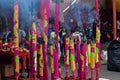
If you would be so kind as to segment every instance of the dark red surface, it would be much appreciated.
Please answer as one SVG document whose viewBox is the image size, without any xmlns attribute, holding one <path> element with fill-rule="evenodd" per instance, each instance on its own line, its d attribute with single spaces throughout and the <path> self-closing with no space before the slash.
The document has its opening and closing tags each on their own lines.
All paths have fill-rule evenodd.
<svg viewBox="0 0 120 80">
<path fill-rule="evenodd" d="M 14 57 L 14 53 L 10 52 L 6 52 L 0 51 L 0 64 L 9 64 L 13 63 Z M 29 57 L 29 53 L 27 52 L 20 52 L 19 57 L 25 57 L 23 58 Z M 26 60 L 26 59 L 25 58 L 25 60 Z"/>
</svg>

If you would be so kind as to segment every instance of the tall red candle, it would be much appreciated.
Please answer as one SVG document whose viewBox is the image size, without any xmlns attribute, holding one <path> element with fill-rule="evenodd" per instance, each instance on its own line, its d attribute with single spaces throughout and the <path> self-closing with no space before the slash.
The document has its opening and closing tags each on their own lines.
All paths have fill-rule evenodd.
<svg viewBox="0 0 120 80">
<path fill-rule="evenodd" d="M 99 0 L 96 0 L 96 19 L 98 22 L 96 28 L 96 79 L 99 80 L 100 76 L 100 73 L 99 75 L 100 71 L 100 30 L 101 26 L 100 26 L 99 13 Z"/>
<path fill-rule="evenodd" d="M 16 80 L 18 80 L 19 74 L 19 35 L 18 31 L 19 25 L 19 10 L 18 3 L 16 1 L 14 4 L 14 29 L 13 27 L 14 31 L 13 29 L 14 33 L 14 50 L 15 64 L 15 76 Z"/>
<path fill-rule="evenodd" d="M 36 23 L 34 21 L 32 25 L 31 36 L 31 41 L 30 48 L 31 46 L 30 51 L 30 74 L 31 76 L 34 75 L 34 80 L 36 80 L 37 68 L 37 36 L 36 27 Z"/>
<path fill-rule="evenodd" d="M 48 0 L 42 0 L 40 1 L 41 3 L 41 11 L 40 9 L 41 14 L 40 14 L 42 22 L 42 32 L 44 40 L 43 49 L 43 55 L 44 59 L 43 57 L 44 61 L 44 80 L 49 80 L 48 73 L 48 67 L 47 54 L 47 47 L 48 49 L 47 45 L 48 41 L 48 36 L 47 38 L 48 34 L 48 22 L 49 18 L 50 6 L 50 1 Z"/>
<path fill-rule="evenodd" d="M 70 40 L 68 36 L 66 36 L 64 40 L 65 45 L 64 46 L 65 54 L 64 52 L 65 60 L 64 58 L 65 62 L 65 66 L 66 72 L 65 78 L 68 79 L 68 73 L 69 69 L 68 71 L 69 67 L 69 62 L 70 58 L 69 60 L 70 54 L 69 45 L 70 43 L 69 42 Z"/>
<path fill-rule="evenodd" d="M 54 60 L 55 58 L 54 63 L 54 68 L 55 72 L 54 70 L 55 79 L 59 79 L 59 70 L 58 57 L 58 45 L 59 41 L 58 40 L 59 30 L 59 26 L 60 12 L 60 0 L 56 0 L 55 11 L 55 20 L 56 18 L 55 25 L 55 31 L 57 35 L 56 40 L 56 50 L 54 54 Z"/>
<path fill-rule="evenodd" d="M 69 43 L 70 47 L 70 62 L 71 64 L 70 68 L 71 66 L 73 80 L 76 80 L 76 66 L 75 68 L 76 65 L 75 60 L 75 56 L 74 43 L 74 39 L 72 37 L 70 40 L 70 45 Z"/>
</svg>

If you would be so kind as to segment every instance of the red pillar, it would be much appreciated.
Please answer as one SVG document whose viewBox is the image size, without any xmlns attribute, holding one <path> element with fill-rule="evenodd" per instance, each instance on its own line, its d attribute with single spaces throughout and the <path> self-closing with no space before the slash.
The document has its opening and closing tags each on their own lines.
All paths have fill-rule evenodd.
<svg viewBox="0 0 120 80">
<path fill-rule="evenodd" d="M 116 0 L 112 0 L 113 4 L 113 30 L 114 34 L 113 39 L 115 40 L 117 37 L 116 24 Z"/>
</svg>

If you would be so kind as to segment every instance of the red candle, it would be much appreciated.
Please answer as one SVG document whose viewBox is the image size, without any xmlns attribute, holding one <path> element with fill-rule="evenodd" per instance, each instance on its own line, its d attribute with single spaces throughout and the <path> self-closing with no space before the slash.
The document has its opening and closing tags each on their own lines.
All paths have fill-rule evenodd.
<svg viewBox="0 0 120 80">
<path fill-rule="evenodd" d="M 68 79 L 68 75 L 69 67 L 69 62 L 70 58 L 69 60 L 70 55 L 69 44 L 70 44 L 69 41 L 70 41 L 69 37 L 66 36 L 64 41 L 65 45 L 64 49 L 65 51 L 64 55 L 65 57 L 65 64 L 66 74 L 65 79 Z"/>
<path fill-rule="evenodd" d="M 96 32 L 96 50 L 95 48 L 96 52 L 96 80 L 99 80 L 100 76 L 99 72 L 100 74 L 100 29 L 101 27 L 99 22 L 97 23 Z M 96 20 L 100 21 L 99 20 L 99 0 L 96 0 Z M 117 0 L 112 0 L 115 1 Z M 115 24 L 116 26 L 116 21 Z M 115 20 L 115 19 L 114 18 L 114 20 Z M 116 33 L 115 32 L 115 34 L 116 34 Z M 115 35 L 115 37 L 116 37 L 116 36 Z"/>
<path fill-rule="evenodd" d="M 19 24 L 19 9 L 17 1 L 14 5 L 14 50 L 15 64 L 15 76 L 16 80 L 18 80 L 19 74 L 19 36 L 18 32 Z"/>
<path fill-rule="evenodd" d="M 30 48 L 31 46 L 30 51 L 30 76 L 34 76 L 34 80 L 38 80 L 36 79 L 37 69 L 37 40 L 36 27 L 36 23 L 34 21 L 32 25 L 31 35 L 31 39 L 30 42 L 31 40 Z"/>
<path fill-rule="evenodd" d="M 40 44 L 39 53 L 38 51 L 39 57 L 39 70 L 40 80 L 44 80 L 44 74 L 43 76 L 44 73 L 43 71 L 44 69 L 43 55 L 43 46 L 44 45 Z"/>
<path fill-rule="evenodd" d="M 75 56 L 74 43 L 74 39 L 70 39 L 70 45 L 69 43 L 70 47 L 70 60 L 72 73 L 73 80 L 76 80 L 76 69 L 75 64 L 76 66 L 75 60 Z"/>
<path fill-rule="evenodd" d="M 43 57 L 44 61 L 44 80 L 49 80 L 48 73 L 48 67 L 47 54 L 47 47 L 48 49 L 47 45 L 48 41 L 48 36 L 47 38 L 48 34 L 48 22 L 49 18 L 50 6 L 50 1 L 48 0 L 41 0 L 41 13 L 40 17 L 41 15 L 42 25 L 42 32 L 44 40 L 43 49 L 43 55 L 44 59 Z"/>
<path fill-rule="evenodd" d="M 56 50 L 54 54 L 54 60 L 55 58 L 54 63 L 55 72 L 54 70 L 55 74 L 54 72 L 55 78 L 55 79 L 59 79 L 59 71 L 58 58 L 58 47 L 59 39 L 58 41 L 59 30 L 59 26 L 60 12 L 60 3 L 59 5 L 60 1 L 61 0 L 56 0 L 55 11 L 55 20 L 56 18 L 55 27 L 55 31 L 57 35 L 56 40 Z"/>
</svg>

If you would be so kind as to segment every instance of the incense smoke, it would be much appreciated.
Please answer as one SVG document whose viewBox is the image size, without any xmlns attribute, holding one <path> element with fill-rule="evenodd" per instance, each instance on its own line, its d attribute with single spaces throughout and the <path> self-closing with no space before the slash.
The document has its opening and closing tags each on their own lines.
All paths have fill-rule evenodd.
<svg viewBox="0 0 120 80">
<path fill-rule="evenodd" d="M 92 5 L 88 3 L 81 1 L 81 3 L 75 4 L 69 9 L 67 15 L 65 15 L 65 21 L 68 25 L 70 21 L 70 19 L 73 19 L 75 24 L 76 21 L 77 24 L 73 26 L 75 27 L 76 26 L 83 27 L 84 23 L 85 24 L 88 26 L 94 22 L 96 13 L 95 10 L 95 5 Z M 73 27 L 72 25 L 71 27 Z"/>
<path fill-rule="evenodd" d="M 40 0 L 0 0 L 0 15 L 5 14 L 3 15 L 10 19 L 8 22 L 10 25 L 8 26 L 13 26 L 13 18 L 14 10 L 13 12 L 14 2 L 17 1 L 18 2 L 19 8 L 19 21 L 20 25 L 19 23 L 20 28 L 27 30 L 28 30 L 27 27 L 28 29 L 31 25 L 33 16 L 35 16 L 36 21 L 38 18 L 37 16 L 39 12 L 39 8 Z"/>
</svg>

